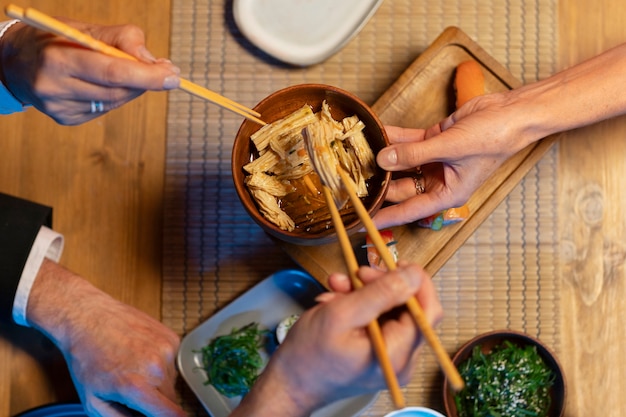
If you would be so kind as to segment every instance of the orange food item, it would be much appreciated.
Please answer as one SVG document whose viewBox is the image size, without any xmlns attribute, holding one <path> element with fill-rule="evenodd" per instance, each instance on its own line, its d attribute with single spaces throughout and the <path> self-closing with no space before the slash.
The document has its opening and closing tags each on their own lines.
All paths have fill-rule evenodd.
<svg viewBox="0 0 626 417">
<path fill-rule="evenodd" d="M 462 221 L 469 217 L 469 209 L 467 205 L 464 205 L 460 207 L 447 209 L 418 221 L 419 227 L 429 228 L 433 230 L 440 230 L 444 226 Z"/>
<path fill-rule="evenodd" d="M 368 233 L 366 238 L 367 259 L 370 266 L 375 269 L 386 271 L 387 268 L 380 254 L 374 245 Z M 386 245 L 389 249 L 391 253 L 394 260 L 397 261 L 399 257 L 398 252 L 396 246 L 397 243 L 394 238 L 391 230 L 381 230 L 380 233 L 383 240 Z"/>
<path fill-rule="evenodd" d="M 469 60 L 457 65 L 454 84 L 456 93 L 456 107 L 457 109 L 471 99 L 485 93 L 485 79 L 480 65 L 477 61 Z"/>
</svg>

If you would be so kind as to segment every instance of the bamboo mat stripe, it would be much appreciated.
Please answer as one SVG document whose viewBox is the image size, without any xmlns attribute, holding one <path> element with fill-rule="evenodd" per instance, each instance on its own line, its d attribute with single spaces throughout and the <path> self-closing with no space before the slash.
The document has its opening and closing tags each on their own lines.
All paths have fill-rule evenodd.
<svg viewBox="0 0 626 417">
<path fill-rule="evenodd" d="M 298 69 L 279 63 L 251 46 L 239 33 L 231 15 L 232 1 L 172 0 L 171 59 L 180 66 L 185 77 L 251 107 L 268 94 L 287 85 L 305 82 L 329 83 L 351 91 L 372 104 L 447 26 L 458 26 L 524 83 L 547 77 L 555 71 L 557 0 L 474 0 L 440 1 L 386 0 L 369 23 L 345 48 L 322 64 Z M 277 270 L 294 266 L 248 217 L 236 197 L 230 175 L 231 145 L 242 118 L 179 92 L 171 92 L 169 101 L 163 257 L 163 321 L 182 336 L 256 283 Z M 477 333 L 498 328 L 520 329 L 543 339 L 558 353 L 561 343 L 559 334 L 560 286 L 557 277 L 557 243 L 556 193 L 558 154 L 555 146 L 548 153 L 435 276 L 446 316 L 437 330 L 450 354 Z M 442 411 L 440 373 L 430 350 L 424 349 L 413 380 L 404 390 L 409 404 L 433 407 Z M 391 409 L 390 399 L 384 392 L 363 416 L 382 416 Z M 180 391 L 185 407 L 193 415 L 206 415 L 181 381 Z"/>
</svg>

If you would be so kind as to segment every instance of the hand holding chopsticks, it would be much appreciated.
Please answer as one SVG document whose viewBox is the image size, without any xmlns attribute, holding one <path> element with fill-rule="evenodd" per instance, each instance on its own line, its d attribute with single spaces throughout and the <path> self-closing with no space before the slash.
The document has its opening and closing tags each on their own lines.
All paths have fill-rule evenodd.
<svg viewBox="0 0 626 417">
<path fill-rule="evenodd" d="M 406 304 L 423 335 L 435 352 L 437 358 L 453 389 L 460 390 L 465 384 L 438 339 L 415 297 L 411 297 Z M 379 362 L 393 401 L 396 408 L 401 408 L 405 407 L 405 401 L 401 392 L 397 378 L 393 370 L 380 327 L 377 321 L 373 321 L 368 324 L 367 329 L 370 336 L 375 353 Z M 323 191 L 345 260 L 348 271 L 353 286 L 356 290 L 363 285 L 357 276 L 357 272 L 359 267 L 348 236 L 340 215 L 328 186 L 323 185 Z M 337 169 L 341 176 L 341 180 L 358 215 L 365 226 L 388 269 L 395 270 L 396 264 L 389 250 L 354 190 L 351 180 L 342 169 Z"/>
<path fill-rule="evenodd" d="M 398 380 L 392 366 L 382 334 L 379 323 L 375 320 L 368 324 L 367 330 L 371 338 L 375 353 L 379 362 L 395 407 L 399 409 L 405 407 L 405 400 L 402 394 Z M 330 189 L 324 185 L 323 190 L 342 250 L 353 287 L 357 289 L 363 285 L 357 276 L 357 272 L 359 267 L 354 253 L 351 247 L 348 235 L 342 221 L 338 210 L 334 202 Z"/>
<path fill-rule="evenodd" d="M 48 32 L 64 38 L 76 43 L 82 46 L 104 54 L 109 56 L 138 61 L 135 57 L 112 46 L 98 40 L 62 22 L 32 8 L 28 8 L 24 9 L 10 4 L 5 9 L 7 16 L 21 21 L 40 30 Z M 179 88 L 193 95 L 211 102 L 262 125 L 266 123 L 260 119 L 260 114 L 240 104 L 203 87 L 181 78 Z"/>
<path fill-rule="evenodd" d="M 406 302 L 407 307 L 417 324 L 426 340 L 433 350 L 445 375 L 453 389 L 457 391 L 461 390 L 464 386 L 464 382 L 428 321 L 421 307 L 418 303 L 414 296 Z M 364 225 L 375 246 L 387 267 L 391 271 L 397 269 L 396 264 L 394 259 L 384 242 L 379 232 L 353 188 L 352 180 L 348 176 L 342 169 L 338 169 L 342 182 L 348 193 L 350 200 L 355 208 L 358 216 Z M 337 223 L 333 224 L 337 227 Z M 340 228 L 344 228 L 341 224 Z M 342 245 L 342 250 L 345 250 Z"/>
</svg>

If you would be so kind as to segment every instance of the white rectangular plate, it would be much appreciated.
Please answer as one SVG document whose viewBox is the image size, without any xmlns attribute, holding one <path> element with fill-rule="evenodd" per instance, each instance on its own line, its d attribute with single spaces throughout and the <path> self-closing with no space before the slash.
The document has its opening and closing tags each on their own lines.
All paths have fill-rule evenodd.
<svg viewBox="0 0 626 417">
<path fill-rule="evenodd" d="M 217 392 L 214 387 L 205 384 L 207 377 L 202 368 L 201 354 L 197 352 L 215 337 L 230 333 L 233 328 L 239 328 L 252 322 L 258 322 L 260 327 L 274 331 L 280 321 L 293 314 L 299 314 L 316 304 L 314 298 L 325 290 L 313 277 L 299 270 L 284 270 L 271 275 L 259 283 L 190 332 L 182 339 L 177 358 L 178 369 L 186 382 L 212 417 L 226 417 L 239 403 L 240 397 L 228 398 Z M 311 417 L 344 417 L 357 416 L 377 398 L 378 394 L 368 394 L 335 402 L 315 412 Z M 288 389 L 288 387 L 279 387 L 276 389 Z"/>
</svg>

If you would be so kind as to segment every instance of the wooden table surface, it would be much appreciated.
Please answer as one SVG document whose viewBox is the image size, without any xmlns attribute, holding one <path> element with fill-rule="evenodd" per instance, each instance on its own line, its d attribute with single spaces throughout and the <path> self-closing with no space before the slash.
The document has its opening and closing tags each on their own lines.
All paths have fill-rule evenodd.
<svg viewBox="0 0 626 417">
<path fill-rule="evenodd" d="M 158 317 L 160 313 L 161 281 L 161 241 L 167 98 L 166 94 L 148 93 L 131 104 L 100 119 L 78 127 L 62 127 L 34 111 L 0 119 L 0 190 L 55 206 L 55 227 L 64 233 L 66 241 L 63 263 L 115 297 Z M 622 214 L 626 199 L 626 140 L 626 118 L 622 117 L 566 134 L 560 143 L 559 178 L 559 209 L 561 243 L 560 273 L 562 278 L 562 353 L 560 357 L 568 378 L 568 416 L 620 416 L 626 408 L 625 388 L 626 362 L 621 345 L 626 339 L 626 328 L 622 323 L 626 310 L 626 285 L 623 266 L 626 255 L 626 222 Z M 51 402 L 76 400 L 76 396 L 61 356 L 42 336 L 28 329 L 2 325 L 0 329 L 0 417 L 12 416 L 27 409 Z M 625 11 L 621 0 L 571 0 L 559 2 L 559 69 L 575 64 L 626 40 Z M 133 22 L 146 30 L 148 47 L 158 56 L 167 56 L 169 40 L 169 2 L 152 0 L 85 3 L 79 0 L 51 1 L 38 0 L 23 4 L 82 20 L 103 23 Z"/>
</svg>

